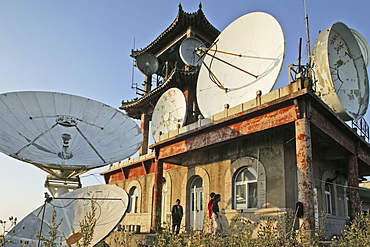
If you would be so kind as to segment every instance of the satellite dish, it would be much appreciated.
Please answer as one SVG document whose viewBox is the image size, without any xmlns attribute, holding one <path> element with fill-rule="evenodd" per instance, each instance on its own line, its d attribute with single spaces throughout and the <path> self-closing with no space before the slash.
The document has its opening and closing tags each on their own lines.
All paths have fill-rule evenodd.
<svg viewBox="0 0 370 247">
<path fill-rule="evenodd" d="M 86 98 L 62 93 L 25 91 L 0 94 L 0 151 L 12 157 L 32 164 L 49 173 L 45 185 L 54 196 L 59 196 L 73 189 L 81 187 L 78 176 L 86 171 L 122 160 L 135 153 L 141 146 L 143 137 L 140 129 L 134 121 L 120 111 L 102 103 Z"/>
<path fill-rule="evenodd" d="M 139 70 L 140 71 L 145 75 L 150 76 L 157 72 L 159 65 L 158 59 L 152 54 L 147 52 L 141 54 L 136 57 L 136 63 Z"/>
<path fill-rule="evenodd" d="M 189 66 L 199 66 L 203 63 L 202 62 L 197 54 L 197 50 L 198 48 L 203 46 L 203 42 L 198 39 L 199 38 L 193 37 L 189 37 L 185 39 L 181 43 L 179 51 L 180 55 L 180 56 L 184 63 Z"/>
<path fill-rule="evenodd" d="M 102 103 L 90 99 L 62 93 L 25 91 L 0 94 L 0 151 L 14 158 L 36 165 L 45 169 L 57 169 L 86 170 L 102 166 L 123 160 L 133 154 L 140 148 L 143 137 L 140 129 L 134 121 L 120 111 Z"/>
<path fill-rule="evenodd" d="M 93 246 L 106 237 L 117 225 L 122 219 L 127 209 L 129 200 L 127 193 L 121 188 L 115 185 L 95 185 L 93 186 L 85 187 L 68 193 L 54 199 L 49 203 L 45 203 L 45 207 L 41 206 L 32 212 L 18 223 L 5 237 L 5 240 L 9 240 L 12 242 L 7 242 L 5 246 L 37 246 L 39 240 L 37 235 L 41 231 L 43 237 L 48 239 L 52 221 L 53 212 L 55 209 L 56 215 L 55 223 L 61 222 L 58 228 L 56 243 L 59 246 L 68 246 L 68 244 L 75 246 L 74 243 L 82 237 L 80 231 L 80 224 L 88 212 L 92 212 L 91 200 L 93 200 L 96 206 L 95 216 L 96 224 L 94 231 L 93 238 L 89 246 Z M 76 230 L 74 235 L 71 228 Z"/>
<path fill-rule="evenodd" d="M 160 97 L 153 111 L 151 128 L 153 137 L 157 143 L 161 134 L 171 132 L 169 131 L 175 130 L 184 125 L 186 116 L 186 100 L 184 95 L 180 89 L 176 88 L 170 88 Z"/>
<path fill-rule="evenodd" d="M 364 37 L 357 31 L 353 29 L 351 29 L 351 30 L 355 37 L 357 41 L 360 48 L 362 54 L 364 58 L 365 63 L 367 67 L 370 65 L 370 47 L 368 43 Z"/>
<path fill-rule="evenodd" d="M 352 31 L 344 23 L 338 22 L 325 30 L 321 31 L 316 40 L 313 51 L 312 66 L 316 77 L 315 88 L 324 102 L 345 121 L 361 119 L 367 111 L 369 100 L 369 82 L 366 68 L 366 64 L 359 45 Z"/>
<path fill-rule="evenodd" d="M 256 97 L 256 91 L 261 90 L 263 94 L 271 91 L 275 84 L 282 68 L 285 52 L 285 45 L 283 32 L 281 27 L 277 20 L 272 16 L 266 13 L 260 12 L 254 12 L 245 15 L 237 19 L 228 26 L 221 32 L 213 46 L 207 51 L 198 77 L 197 88 L 197 101 L 200 109 L 204 117 L 208 117 L 224 110 L 225 105 L 232 107 L 252 99 Z"/>
</svg>

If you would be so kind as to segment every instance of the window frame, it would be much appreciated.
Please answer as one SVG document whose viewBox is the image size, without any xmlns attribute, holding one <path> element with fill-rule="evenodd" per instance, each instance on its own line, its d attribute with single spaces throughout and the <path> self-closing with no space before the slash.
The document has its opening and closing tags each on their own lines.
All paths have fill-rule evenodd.
<svg viewBox="0 0 370 247">
<path fill-rule="evenodd" d="M 258 208 L 258 195 L 259 197 L 258 188 L 258 175 L 255 169 L 251 167 L 247 166 L 243 167 L 241 167 L 235 174 L 234 178 L 233 179 L 233 192 L 234 190 L 233 197 L 233 203 L 234 209 L 240 210 L 249 209 L 254 209 Z M 241 205 L 237 203 L 237 186 L 243 186 L 244 188 L 246 202 L 243 206 L 239 206 Z M 249 207 L 250 202 L 249 198 L 250 198 L 249 194 L 250 184 L 255 184 L 256 188 L 255 187 L 256 190 L 255 207 Z M 239 177 L 245 170 L 246 170 L 252 174 L 255 178 L 256 179 L 251 180 L 237 181 Z"/>
<path fill-rule="evenodd" d="M 130 199 L 127 213 L 138 213 L 138 207 L 139 191 L 138 187 L 134 186 L 130 188 L 129 193 L 129 199 Z"/>
</svg>

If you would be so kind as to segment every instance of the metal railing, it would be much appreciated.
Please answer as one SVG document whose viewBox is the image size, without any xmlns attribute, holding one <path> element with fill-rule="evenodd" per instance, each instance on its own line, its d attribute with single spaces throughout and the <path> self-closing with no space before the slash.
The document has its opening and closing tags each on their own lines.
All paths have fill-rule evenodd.
<svg viewBox="0 0 370 247">
<path fill-rule="evenodd" d="M 357 120 L 352 120 L 352 128 L 356 129 L 357 134 L 364 137 L 366 142 L 369 142 L 369 126 L 364 118 Z"/>
</svg>

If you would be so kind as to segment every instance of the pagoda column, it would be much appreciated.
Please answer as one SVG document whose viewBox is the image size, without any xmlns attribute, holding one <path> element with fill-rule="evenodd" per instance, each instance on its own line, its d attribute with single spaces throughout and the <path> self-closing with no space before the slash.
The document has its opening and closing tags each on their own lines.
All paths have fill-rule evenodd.
<svg viewBox="0 0 370 247">
<path fill-rule="evenodd" d="M 139 150 L 139 156 L 144 155 L 148 153 L 149 139 L 149 125 L 150 119 L 149 119 L 147 111 L 143 111 L 141 114 L 141 120 L 140 127 L 143 134 L 143 140 L 142 145 Z M 152 81 L 152 76 L 145 76 L 144 87 L 144 95 L 150 92 L 151 91 Z"/>
<path fill-rule="evenodd" d="M 154 232 L 158 231 L 161 225 L 161 220 L 162 202 L 162 198 L 163 176 L 163 161 L 162 161 L 157 158 L 157 153 L 156 156 L 154 163 L 155 171 L 154 178 L 153 199 L 152 215 L 151 227 L 151 231 Z"/>
</svg>

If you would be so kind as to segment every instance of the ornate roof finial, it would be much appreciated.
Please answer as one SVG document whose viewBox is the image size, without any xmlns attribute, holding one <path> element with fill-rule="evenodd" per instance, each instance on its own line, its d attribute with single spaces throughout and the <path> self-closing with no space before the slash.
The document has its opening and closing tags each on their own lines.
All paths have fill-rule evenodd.
<svg viewBox="0 0 370 247">
<path fill-rule="evenodd" d="M 179 11 L 182 11 L 182 6 L 180 2 L 178 6 L 179 7 Z"/>
<path fill-rule="evenodd" d="M 199 6 L 200 11 L 202 8 L 202 3 L 200 1 Z"/>
</svg>

